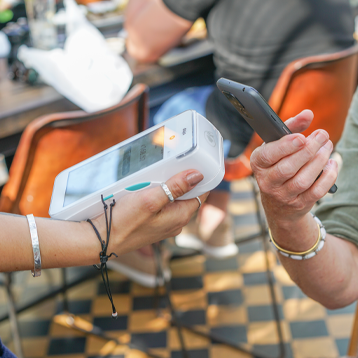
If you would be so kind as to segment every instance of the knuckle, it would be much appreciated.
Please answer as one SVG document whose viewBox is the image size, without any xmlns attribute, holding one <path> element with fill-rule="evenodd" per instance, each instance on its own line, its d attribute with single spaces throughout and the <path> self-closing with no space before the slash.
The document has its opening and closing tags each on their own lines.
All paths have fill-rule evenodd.
<svg viewBox="0 0 358 358">
<path fill-rule="evenodd" d="M 291 164 L 286 161 L 279 161 L 275 167 L 276 171 L 276 175 L 277 175 L 279 179 L 289 179 L 294 173 Z"/>
<path fill-rule="evenodd" d="M 294 191 L 302 192 L 308 189 L 311 183 L 305 177 L 298 175 L 292 182 L 292 187 Z"/>
<path fill-rule="evenodd" d="M 145 191 L 143 191 L 141 197 L 141 203 L 144 210 L 152 214 L 157 213 L 160 208 L 158 208 L 158 205 L 154 199 L 153 201 L 153 196 L 149 193 Z"/>
<path fill-rule="evenodd" d="M 180 197 L 185 194 L 187 190 L 186 189 L 186 185 L 183 183 L 178 183 L 177 181 L 173 181 L 175 182 L 171 183 L 171 187 L 170 189 L 175 198 L 176 198 Z"/>
</svg>

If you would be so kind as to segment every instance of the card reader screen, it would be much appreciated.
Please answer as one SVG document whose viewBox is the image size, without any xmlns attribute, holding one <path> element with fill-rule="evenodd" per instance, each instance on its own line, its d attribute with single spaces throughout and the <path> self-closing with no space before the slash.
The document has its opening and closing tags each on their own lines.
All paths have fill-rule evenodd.
<svg viewBox="0 0 358 358">
<path fill-rule="evenodd" d="M 156 130 L 106 154 L 74 170 L 69 173 L 63 206 L 66 206 L 86 196 L 104 188 L 130 175 L 163 159 L 164 137 L 164 126 Z"/>
</svg>

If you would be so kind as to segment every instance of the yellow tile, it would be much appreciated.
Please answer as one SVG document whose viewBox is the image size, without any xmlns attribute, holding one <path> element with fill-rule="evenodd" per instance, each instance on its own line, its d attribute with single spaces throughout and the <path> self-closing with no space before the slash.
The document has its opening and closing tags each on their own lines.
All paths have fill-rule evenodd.
<svg viewBox="0 0 358 358">
<path fill-rule="evenodd" d="M 284 267 L 280 265 L 276 265 L 273 270 L 274 274 L 275 277 L 278 282 L 284 285 L 289 286 L 287 285 L 295 286 L 295 283 L 292 281 Z"/>
<path fill-rule="evenodd" d="M 265 255 L 264 251 L 258 251 L 256 252 L 245 256 L 244 260 L 243 261 L 240 257 L 239 262 L 239 264 L 240 272 L 244 273 L 248 273 L 261 272 L 266 271 L 266 266 Z M 269 262 L 271 270 L 272 269 L 276 266 L 276 259 L 275 254 L 270 251 L 268 253 Z"/>
<path fill-rule="evenodd" d="M 6 292 L 5 289 L 1 288 L 0 291 L 0 303 L 2 304 L 6 304 L 8 301 L 8 297 Z"/>
<path fill-rule="evenodd" d="M 109 301 L 107 295 L 98 296 L 93 298 L 92 305 L 92 314 L 96 316 L 106 315 L 111 313 L 111 306 Z M 126 294 L 113 294 L 113 301 L 119 315 L 120 314 L 127 314 L 131 309 L 132 304 L 132 300 L 130 296 Z"/>
<path fill-rule="evenodd" d="M 93 279 L 93 280 L 88 281 L 74 287 L 69 290 L 68 291 L 68 299 L 72 300 L 75 299 L 92 299 L 95 295 L 96 297 L 97 293 L 98 285 L 97 280 Z"/>
<path fill-rule="evenodd" d="M 240 180 L 234 181 L 231 182 L 231 191 L 234 192 L 241 192 L 252 191 L 252 183 L 250 183 L 249 179 L 245 178 Z"/>
<path fill-rule="evenodd" d="M 278 344 L 279 342 L 277 331 L 276 323 L 273 321 L 266 322 L 254 322 L 249 324 L 247 334 L 249 344 Z M 281 322 L 281 328 L 283 336 L 284 341 L 286 342 L 290 340 L 290 330 L 288 326 L 287 322 Z"/>
<path fill-rule="evenodd" d="M 56 312 L 57 306 L 57 302 L 55 299 L 51 299 L 42 303 L 38 306 L 27 310 L 18 316 L 22 319 L 41 319 L 41 318 L 45 319 L 49 319 L 53 317 L 53 316 Z"/>
<path fill-rule="evenodd" d="M 322 337 L 324 338 L 319 338 L 300 340 L 294 340 L 292 343 L 292 347 L 293 353 L 295 358 L 323 358 L 321 357 L 330 358 L 335 358 L 339 356 L 335 343 L 333 339 L 329 337 Z"/>
<path fill-rule="evenodd" d="M 34 357 L 40 357 L 46 355 L 48 349 L 49 339 L 48 337 L 33 337 L 29 338 L 25 338 L 21 339 L 22 346 L 24 354 L 27 358 Z"/>
<path fill-rule="evenodd" d="M 209 273 L 204 276 L 204 287 L 206 291 L 220 291 L 241 288 L 243 285 L 243 277 L 240 273 L 236 272 L 217 272 L 215 273 Z"/>
<path fill-rule="evenodd" d="M 171 299 L 173 304 L 176 309 L 184 310 L 202 309 L 206 309 L 207 305 L 207 296 L 205 290 L 185 290 L 181 291 L 171 291 Z"/>
<path fill-rule="evenodd" d="M 11 339 L 11 332 L 10 325 L 8 320 L 5 321 L 0 323 L 0 336 L 3 342 L 5 342 Z"/>
<path fill-rule="evenodd" d="M 187 330 L 183 329 L 183 335 L 185 344 L 187 349 L 193 349 L 206 348 L 210 344 L 210 340 L 207 338 L 191 332 Z M 168 345 L 171 350 L 179 350 L 181 347 L 179 342 L 177 329 L 176 327 L 172 327 L 168 332 L 169 343 Z"/>
<path fill-rule="evenodd" d="M 244 286 L 242 290 L 245 298 L 245 302 L 249 305 L 251 306 L 256 305 L 266 305 L 271 304 L 272 300 L 271 298 L 269 286 L 267 285 L 259 285 L 255 286 Z M 278 302 L 282 302 L 283 299 L 281 290 L 276 284 L 275 286 L 275 290 L 276 298 Z"/>
<path fill-rule="evenodd" d="M 94 336 L 88 336 L 86 342 L 86 349 L 85 349 L 87 356 L 94 355 L 102 355 L 104 356 L 112 354 L 113 355 L 119 354 L 123 354 L 129 351 L 129 350 L 128 346 L 124 345 L 117 345 L 114 341 L 110 341 Z"/>
<path fill-rule="evenodd" d="M 240 239 L 244 238 L 250 235 L 256 234 L 259 230 L 259 225 L 255 224 L 254 225 L 250 225 L 236 226 L 234 229 L 234 234 L 236 241 L 237 239 L 239 243 L 240 241 Z"/>
<path fill-rule="evenodd" d="M 198 276 L 203 274 L 204 270 L 205 257 L 201 255 L 197 255 L 199 256 L 195 256 L 187 258 L 173 260 L 170 265 L 171 270 L 172 274 L 172 277 L 179 277 Z"/>
<path fill-rule="evenodd" d="M 338 315 L 328 316 L 326 320 L 328 328 L 329 334 L 335 338 L 350 338 L 351 333 L 354 319 L 354 315 L 350 315 Z"/>
<path fill-rule="evenodd" d="M 247 315 L 247 310 L 241 306 L 237 307 L 233 306 L 222 306 L 210 305 L 207 310 L 206 317 L 207 315 L 207 321 L 208 325 L 213 326 L 218 326 L 234 324 L 246 324 L 248 320 Z"/>
<path fill-rule="evenodd" d="M 301 299 L 290 299 L 286 300 L 283 304 L 283 309 L 285 317 L 288 321 L 307 321 L 323 319 L 326 317 L 326 313 L 324 307 L 319 304 L 311 299 L 307 298 Z"/>
<path fill-rule="evenodd" d="M 128 327 L 131 332 L 144 332 L 148 331 L 155 332 L 164 330 L 170 326 L 170 317 L 164 313 L 164 316 L 158 317 L 155 311 L 138 311 L 136 312 L 132 312 L 129 317 Z"/>
<path fill-rule="evenodd" d="M 145 353 L 141 351 L 135 349 L 131 349 L 126 353 L 125 358 L 148 358 L 149 356 Z"/>
<path fill-rule="evenodd" d="M 229 347 L 224 345 L 220 345 L 214 344 L 210 349 L 210 357 L 213 358 L 249 358 L 253 357 L 249 354 L 242 352 L 231 347 Z"/>
<path fill-rule="evenodd" d="M 88 357 L 84 354 L 65 354 L 63 355 L 52 355 L 49 357 L 54 358 L 86 358 Z"/>
<path fill-rule="evenodd" d="M 167 349 L 161 348 L 157 348 L 155 349 L 150 349 L 149 351 L 150 353 L 158 356 L 162 358 L 170 358 L 171 355 L 169 350 Z M 128 358 L 128 353 L 126 357 L 127 358 Z"/>
<path fill-rule="evenodd" d="M 72 328 L 70 328 L 54 322 L 53 321 L 50 327 L 49 334 L 51 338 L 70 337 L 77 337 L 84 336 L 85 334 L 79 331 Z"/>
<path fill-rule="evenodd" d="M 256 206 L 254 200 L 237 200 L 233 201 L 230 201 L 228 208 L 229 213 L 233 215 L 242 215 L 254 213 L 256 212 Z"/>
<path fill-rule="evenodd" d="M 134 282 L 132 282 L 131 285 L 131 294 L 134 296 L 154 296 L 155 294 L 155 289 L 153 288 L 148 288 L 140 285 Z M 165 288 L 164 287 L 160 287 L 159 289 L 159 293 L 163 296 L 165 292 Z"/>
</svg>

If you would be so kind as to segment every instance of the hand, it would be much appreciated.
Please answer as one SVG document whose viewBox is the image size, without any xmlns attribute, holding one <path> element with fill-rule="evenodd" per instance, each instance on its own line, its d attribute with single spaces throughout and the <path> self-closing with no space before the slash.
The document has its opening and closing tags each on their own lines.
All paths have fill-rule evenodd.
<svg viewBox="0 0 358 358">
<path fill-rule="evenodd" d="M 269 223 L 273 222 L 277 225 L 289 224 L 302 218 L 309 212 L 317 200 L 321 199 L 335 182 L 338 174 L 337 165 L 335 161 L 329 159 L 333 146 L 326 131 L 318 129 L 306 138 L 301 134 L 294 134 L 288 135 L 275 142 L 264 144 L 253 152 L 250 162 L 261 192 L 261 198 Z M 313 118 L 313 113 L 306 109 L 295 117 L 288 120 L 286 124 L 292 132 L 302 131 L 308 127 Z M 322 175 L 317 179 L 322 170 Z"/>
<path fill-rule="evenodd" d="M 168 198 L 164 191 L 161 187 L 155 187 L 127 195 L 117 201 L 113 209 L 111 236 L 109 244 L 108 253 L 114 252 L 118 255 L 128 252 L 167 238 L 178 235 L 190 219 L 199 206 L 197 199 L 181 200 L 170 203 Z M 175 199 L 183 195 L 192 189 L 203 179 L 203 175 L 197 171 L 193 170 L 187 170 L 174 176 L 166 182 Z M 93 222 L 98 229 L 103 240 L 105 237 L 105 227 L 104 214 Z M 205 193 L 199 197 L 202 202 L 205 201 L 209 193 Z"/>
</svg>

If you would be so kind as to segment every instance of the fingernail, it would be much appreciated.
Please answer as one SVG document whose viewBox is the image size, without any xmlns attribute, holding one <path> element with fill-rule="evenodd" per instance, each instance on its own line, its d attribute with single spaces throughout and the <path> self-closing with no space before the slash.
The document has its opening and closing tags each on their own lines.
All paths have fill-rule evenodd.
<svg viewBox="0 0 358 358">
<path fill-rule="evenodd" d="M 329 139 L 326 144 L 325 143 L 324 148 L 328 150 L 329 148 L 330 150 L 333 145 L 331 141 Z"/>
<path fill-rule="evenodd" d="M 304 138 L 298 137 L 296 137 L 292 142 L 294 146 L 298 147 L 302 147 L 305 143 L 303 139 Z"/>
<path fill-rule="evenodd" d="M 190 185 L 190 186 L 194 186 L 199 183 L 199 182 L 203 180 L 204 176 L 200 173 L 198 172 L 194 172 L 187 175 L 186 179 Z"/>
<path fill-rule="evenodd" d="M 327 134 L 325 132 L 319 131 L 316 135 L 315 139 L 319 144 L 323 144 L 328 138 L 327 139 Z"/>
</svg>

